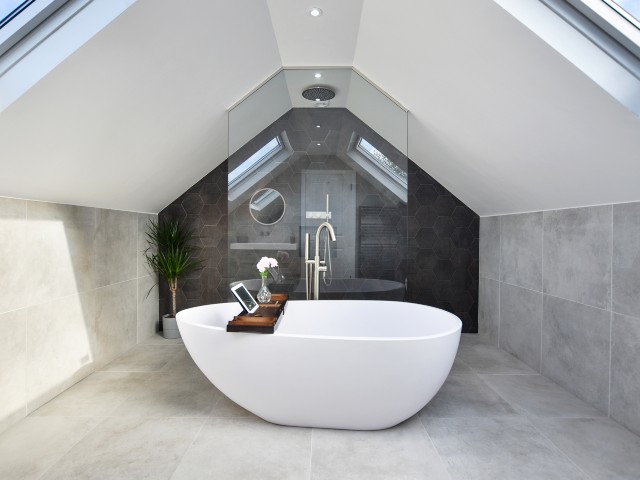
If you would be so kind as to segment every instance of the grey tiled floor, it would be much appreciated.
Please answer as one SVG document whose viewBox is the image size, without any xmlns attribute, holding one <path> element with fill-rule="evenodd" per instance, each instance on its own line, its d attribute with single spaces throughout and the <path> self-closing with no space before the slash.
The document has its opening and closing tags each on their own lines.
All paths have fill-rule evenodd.
<svg viewBox="0 0 640 480">
<path fill-rule="evenodd" d="M 509 354 L 479 343 L 477 336 L 464 336 L 452 373 L 438 395 L 420 413 L 400 425 L 384 431 L 363 432 L 283 427 L 264 422 L 230 401 L 201 375 L 180 342 L 165 342 L 160 338 L 150 339 L 49 402 L 0 436 L 0 479 L 14 479 L 242 479 L 450 479 L 640 479 L 640 438 L 529 368 Z"/>
</svg>

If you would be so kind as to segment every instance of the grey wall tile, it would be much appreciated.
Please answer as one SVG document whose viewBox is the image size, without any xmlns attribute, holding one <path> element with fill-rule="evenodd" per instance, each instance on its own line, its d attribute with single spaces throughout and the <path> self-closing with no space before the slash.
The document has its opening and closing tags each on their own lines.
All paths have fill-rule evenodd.
<svg viewBox="0 0 640 480">
<path fill-rule="evenodd" d="M 13 423 L 26 415 L 26 310 L 19 310 L 0 315 L 0 355 L 0 432 Z"/>
<path fill-rule="evenodd" d="M 500 314 L 499 307 L 499 289 L 500 285 L 497 281 L 485 278 L 479 278 L 479 302 L 478 329 L 479 333 L 484 337 L 492 344 L 497 346 L 499 337 L 498 333 L 499 329 Z"/>
<path fill-rule="evenodd" d="M 613 205 L 613 255 L 612 280 L 613 310 L 617 313 L 640 317 L 640 241 L 640 203 Z"/>
<path fill-rule="evenodd" d="M 500 225 L 501 217 L 496 216 L 494 217 L 484 217 L 480 218 L 480 241 L 479 239 L 480 276 L 496 280 L 500 280 Z"/>
<path fill-rule="evenodd" d="M 640 319 L 616 314 L 613 319 L 612 329 L 611 356 L 611 393 L 610 416 L 640 436 L 640 356 L 638 352 L 640 344 Z"/>
<path fill-rule="evenodd" d="M 608 411 L 609 395 L 610 322 L 610 312 L 546 295 L 544 297 L 542 339 L 542 355 L 541 372 L 574 394 L 606 413 Z"/>
<path fill-rule="evenodd" d="M 544 212 L 544 293 L 605 309 L 610 309 L 611 294 L 612 210 L 611 206 L 602 206 Z"/>
<path fill-rule="evenodd" d="M 96 212 L 93 208 L 29 201 L 27 205 L 27 243 L 28 253 L 25 264 L 30 276 L 30 304 L 37 304 L 92 289 L 95 284 L 94 250 L 95 244 L 95 224 Z"/>
<path fill-rule="evenodd" d="M 95 320 L 94 347 L 92 351 L 96 368 L 110 362 L 120 355 L 137 344 L 137 297 L 138 279 L 128 281 L 100 288 L 95 291 Z"/>
<path fill-rule="evenodd" d="M 137 333 L 138 343 L 142 342 L 156 333 L 159 327 L 159 296 L 156 276 L 147 276 L 138 279 L 138 288 Z"/>
<path fill-rule="evenodd" d="M 95 330 L 94 321 L 94 293 L 67 296 L 57 300 L 28 308 L 27 327 L 27 405 L 29 413 L 42 405 L 93 371 L 94 367 Z"/>
<path fill-rule="evenodd" d="M 149 222 L 152 220 L 158 222 L 158 215 L 148 214 L 138 214 L 137 237 L 137 248 L 136 246 L 138 260 L 137 261 L 137 274 L 138 278 L 145 277 L 153 273 L 148 266 L 146 262 L 144 253 L 148 246 L 146 234 Z"/>
<path fill-rule="evenodd" d="M 0 197 L 0 256 L 2 263 L 0 270 L 0 285 L 2 285 L 2 293 L 0 297 L 0 313 L 17 309 L 25 306 L 29 300 L 31 281 L 30 270 L 27 265 L 27 247 L 26 201 Z"/>
<path fill-rule="evenodd" d="M 96 286 L 100 287 L 137 278 L 137 238 L 138 214 L 134 213 L 112 210 L 96 209 L 96 235 L 94 255 L 95 254 Z"/>
<path fill-rule="evenodd" d="M 516 356 L 525 363 L 540 372 L 540 359 L 542 316 L 542 293 L 502 283 L 500 287 L 500 317 L 499 343 L 500 347 Z"/>
<path fill-rule="evenodd" d="M 500 229 L 501 254 L 500 269 L 501 281 L 533 290 L 542 291 L 542 249 L 543 227 L 543 216 L 542 212 L 514 215 L 508 215 L 500 217 Z"/>
</svg>

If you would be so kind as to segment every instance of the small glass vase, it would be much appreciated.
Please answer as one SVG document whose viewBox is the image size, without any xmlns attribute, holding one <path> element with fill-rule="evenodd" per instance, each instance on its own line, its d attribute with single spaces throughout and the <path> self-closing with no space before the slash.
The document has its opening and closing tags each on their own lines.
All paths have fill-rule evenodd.
<svg viewBox="0 0 640 480">
<path fill-rule="evenodd" d="M 271 300 L 272 295 L 270 291 L 267 286 L 267 276 L 262 276 L 262 285 L 257 295 L 257 299 L 259 303 L 269 303 Z"/>
</svg>

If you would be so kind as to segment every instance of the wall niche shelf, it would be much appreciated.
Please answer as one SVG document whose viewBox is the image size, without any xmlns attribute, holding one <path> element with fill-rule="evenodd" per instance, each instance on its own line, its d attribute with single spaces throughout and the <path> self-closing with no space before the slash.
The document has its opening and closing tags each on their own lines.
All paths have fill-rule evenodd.
<svg viewBox="0 0 640 480">
<path fill-rule="evenodd" d="M 297 243 L 279 243 L 257 242 L 247 242 L 243 243 L 231 243 L 229 248 L 233 250 L 279 250 L 283 251 L 288 250 L 296 250 L 298 247 Z"/>
</svg>

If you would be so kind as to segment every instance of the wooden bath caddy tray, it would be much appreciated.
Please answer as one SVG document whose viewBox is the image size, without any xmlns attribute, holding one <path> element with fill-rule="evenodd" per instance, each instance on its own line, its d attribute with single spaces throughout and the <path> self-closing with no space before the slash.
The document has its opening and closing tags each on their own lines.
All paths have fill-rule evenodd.
<svg viewBox="0 0 640 480">
<path fill-rule="evenodd" d="M 288 294 L 273 294 L 270 303 L 259 304 L 259 308 L 254 313 L 250 314 L 244 310 L 227 323 L 227 332 L 247 332 L 273 334 L 276 330 L 279 318 L 283 315 L 286 304 L 288 300 Z"/>
</svg>

